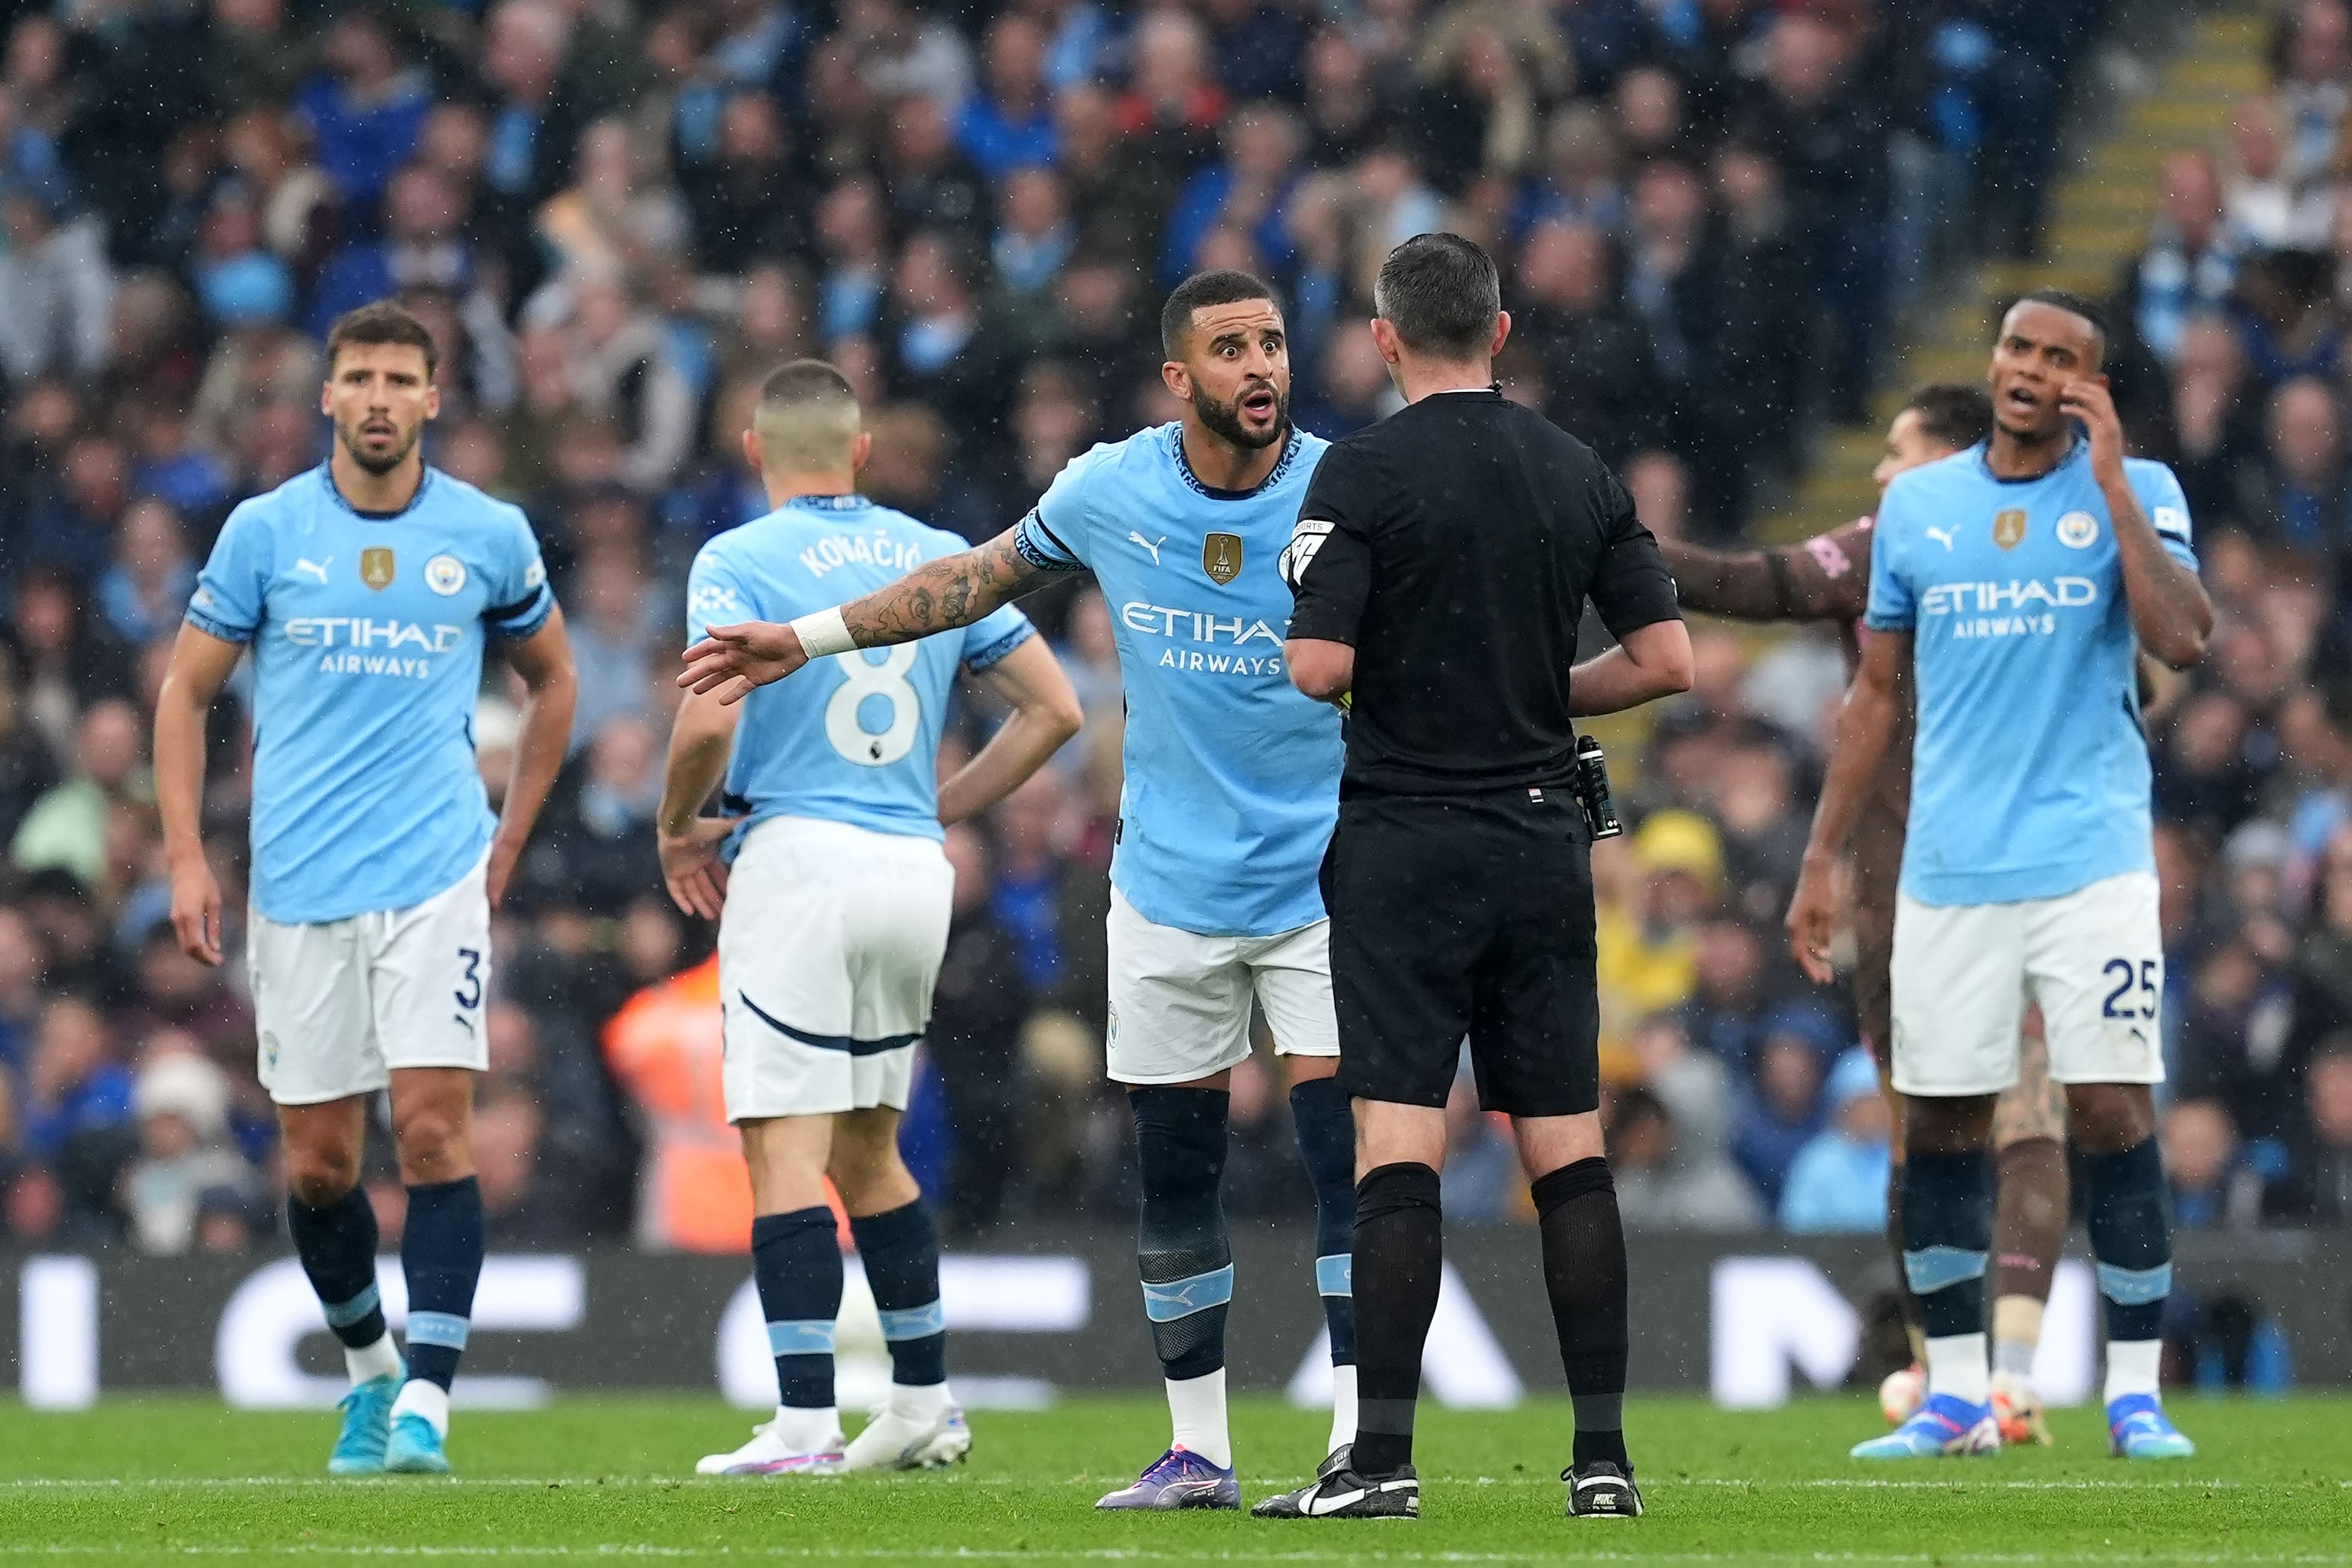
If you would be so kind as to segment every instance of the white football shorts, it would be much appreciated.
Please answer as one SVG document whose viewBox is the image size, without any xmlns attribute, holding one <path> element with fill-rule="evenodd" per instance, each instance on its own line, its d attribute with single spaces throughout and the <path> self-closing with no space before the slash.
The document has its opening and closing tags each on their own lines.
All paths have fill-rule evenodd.
<svg viewBox="0 0 2352 1568">
<path fill-rule="evenodd" d="M 488 1065 L 482 1011 L 491 976 L 486 853 L 457 883 L 413 906 L 315 924 L 279 924 L 250 909 L 247 946 L 248 976 L 257 1020 L 260 1082 L 279 1105 L 314 1104 L 383 1090 L 395 1069 L 448 1067 L 481 1071 Z"/>
<path fill-rule="evenodd" d="M 1249 1055 L 1252 1001 L 1263 1008 L 1280 1054 L 1330 1057 L 1339 1051 L 1330 977 L 1328 918 L 1286 933 L 1257 937 L 1201 935 L 1148 921 L 1114 887 L 1108 924 L 1108 1076 L 1116 1082 L 1148 1085 L 1187 1082 L 1231 1068 Z"/>
<path fill-rule="evenodd" d="M 2059 897 L 1998 904 L 1934 906 L 1899 896 L 1892 951 L 1892 1082 L 1900 1093 L 1946 1097 L 1996 1093 L 2018 1082 L 2021 1026 L 2028 1001 L 2039 1002 L 2044 1021 L 2051 1079 L 2062 1084 L 2162 1082 L 2161 1001 L 2165 976 L 2155 874 L 2142 872 L 2110 877 Z"/>
<path fill-rule="evenodd" d="M 814 819 L 779 816 L 751 828 L 730 873 L 718 941 L 725 1032 L 723 1085 L 730 1122 L 907 1105 L 916 1045 L 928 1023 L 952 913 L 953 873 L 938 841 Z"/>
</svg>

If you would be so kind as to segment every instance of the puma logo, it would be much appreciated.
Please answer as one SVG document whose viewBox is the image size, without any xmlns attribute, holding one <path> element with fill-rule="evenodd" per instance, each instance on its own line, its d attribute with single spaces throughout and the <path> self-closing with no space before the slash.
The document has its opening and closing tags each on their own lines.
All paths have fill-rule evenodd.
<svg viewBox="0 0 2352 1568">
<path fill-rule="evenodd" d="M 1928 527 L 1923 530 L 1927 537 L 1937 539 L 1949 551 L 1955 548 L 1956 531 L 1932 527 Z"/>
<path fill-rule="evenodd" d="M 298 559 L 292 569 L 299 573 L 307 572 L 314 576 L 320 584 L 329 582 L 329 568 L 331 564 L 331 557 L 324 563 L 318 563 L 306 559 Z"/>
<path fill-rule="evenodd" d="M 1147 540 L 1139 532 L 1130 530 L 1129 539 L 1137 543 L 1149 552 L 1156 567 L 1160 564 L 1160 551 L 1168 536 L 1163 535 L 1157 540 Z"/>
</svg>

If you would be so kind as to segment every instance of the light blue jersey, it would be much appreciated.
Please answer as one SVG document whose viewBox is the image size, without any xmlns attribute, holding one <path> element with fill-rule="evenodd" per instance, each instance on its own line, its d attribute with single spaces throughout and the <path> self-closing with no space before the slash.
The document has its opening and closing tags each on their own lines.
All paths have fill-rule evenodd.
<svg viewBox="0 0 2352 1568">
<path fill-rule="evenodd" d="M 1329 443 L 1295 432 L 1267 481 L 1250 493 L 1222 492 L 1200 482 L 1181 455 L 1181 424 L 1170 423 L 1095 449 L 1069 464 L 1016 531 L 1016 544 L 1033 565 L 1094 571 L 1114 621 L 1126 695 L 1125 780 L 1111 881 L 1150 922 L 1207 936 L 1265 936 L 1296 929 L 1324 917 L 1318 874 L 1335 819 L 1343 744 L 1338 711 L 1301 695 L 1288 681 L 1281 649 L 1293 602 L 1276 563 L 1290 539 L 1308 482 Z"/>
<path fill-rule="evenodd" d="M 2112 875 L 2153 869 L 2149 758 L 2138 715 L 2134 634 L 2110 513 L 2092 472 L 2087 439 L 2082 437 L 2053 471 L 2035 480 L 2003 482 L 1990 472 L 1983 445 L 1906 472 L 1892 482 L 1878 513 L 1866 623 L 1876 630 L 1914 632 L 1918 722 L 1902 891 L 1925 904 L 1978 904 L 2058 897 Z M 2131 487 L 2169 553 L 2195 570 L 2187 504 L 2175 476 L 2160 463 L 2132 459 L 2125 465 Z"/>
<path fill-rule="evenodd" d="M 1034 634 L 1024 615 L 1007 605 L 964 629 L 885 649 L 862 649 L 814 661 L 801 675 L 753 690 L 745 699 L 724 787 L 724 809 L 757 820 L 788 814 L 936 840 L 944 836 L 936 810 L 936 757 L 958 665 L 984 671 Z M 762 517 L 719 535 L 703 546 L 689 574 L 687 619 L 689 641 L 700 641 L 709 627 L 755 619 L 781 623 L 857 599 L 932 559 L 968 549 L 965 539 L 855 496 L 798 497 Z"/>
<path fill-rule="evenodd" d="M 495 826 L 473 753 L 472 721 L 481 683 L 486 632 L 518 640 L 537 632 L 554 609 L 538 547 L 522 512 L 429 466 L 410 506 L 389 517 L 357 512 L 338 494 L 324 464 L 234 509 L 214 548 L 187 610 L 187 621 L 205 633 L 250 645 L 255 668 L 252 900 L 264 916 L 281 924 L 310 924 L 413 906 L 454 885 L 480 861 Z"/>
</svg>

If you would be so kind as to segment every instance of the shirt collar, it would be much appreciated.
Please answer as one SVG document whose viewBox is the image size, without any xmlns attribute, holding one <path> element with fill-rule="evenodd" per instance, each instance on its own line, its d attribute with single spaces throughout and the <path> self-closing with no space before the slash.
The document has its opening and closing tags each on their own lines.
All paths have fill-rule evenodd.
<svg viewBox="0 0 2352 1568">
<path fill-rule="evenodd" d="M 1287 432 L 1282 455 L 1263 481 L 1250 490 L 1234 490 L 1210 486 L 1194 473 L 1185 454 L 1182 438 L 1182 424 L 1181 421 L 1166 426 L 1169 446 L 1182 479 L 1195 492 L 1208 498 L 1223 501 L 1244 500 L 1261 495 L 1277 484 L 1286 475 L 1297 457 L 1301 443 L 1301 434 L 1295 425 Z"/>
<path fill-rule="evenodd" d="M 858 509 L 873 505 L 869 498 L 854 492 L 841 495 L 803 495 L 792 497 L 783 504 L 788 507 L 806 509 L 843 512 Z"/>
<path fill-rule="evenodd" d="M 415 510 L 435 484 L 436 471 L 429 464 L 425 465 L 419 484 L 410 498 L 402 507 L 391 512 L 375 512 L 356 507 L 341 491 L 334 480 L 331 470 L 331 458 L 321 462 L 317 471 L 324 489 L 345 511 L 366 521 L 380 522 L 394 520 Z"/>
</svg>

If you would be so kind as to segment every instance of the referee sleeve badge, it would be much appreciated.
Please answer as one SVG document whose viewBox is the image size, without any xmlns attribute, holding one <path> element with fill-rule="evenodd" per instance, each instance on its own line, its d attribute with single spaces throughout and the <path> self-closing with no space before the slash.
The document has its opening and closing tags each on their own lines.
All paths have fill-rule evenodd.
<svg viewBox="0 0 2352 1568">
<path fill-rule="evenodd" d="M 1329 521 L 1301 519 L 1297 525 L 1291 540 L 1282 552 L 1278 560 L 1278 569 L 1285 582 L 1295 591 L 1298 588 L 1304 573 L 1334 528 Z"/>
</svg>

